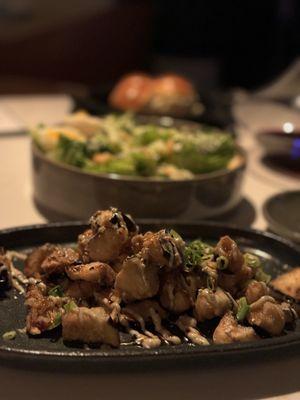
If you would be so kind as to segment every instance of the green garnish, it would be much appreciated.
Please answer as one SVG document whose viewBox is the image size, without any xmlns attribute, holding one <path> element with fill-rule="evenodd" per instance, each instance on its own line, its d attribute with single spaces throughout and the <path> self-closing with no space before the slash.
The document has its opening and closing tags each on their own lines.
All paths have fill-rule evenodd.
<svg viewBox="0 0 300 400">
<path fill-rule="evenodd" d="M 96 153 L 108 152 L 112 154 L 118 154 L 121 150 L 121 145 L 118 143 L 111 141 L 105 136 L 102 134 L 95 134 L 87 143 L 86 145 L 88 154 L 89 155 L 91 156 Z"/>
<path fill-rule="evenodd" d="M 62 316 L 61 312 L 58 312 L 55 316 L 53 321 L 52 323 L 47 330 L 51 330 L 54 329 L 60 325 L 62 321 Z"/>
<path fill-rule="evenodd" d="M 5 332 L 2 336 L 3 339 L 6 340 L 11 340 L 15 339 L 16 335 L 17 335 L 16 331 L 7 331 L 9 332 Z"/>
<path fill-rule="evenodd" d="M 173 229 L 170 229 L 169 234 L 175 239 L 183 240 L 181 236 L 180 236 L 178 232 Z"/>
<path fill-rule="evenodd" d="M 56 286 L 49 290 L 48 295 L 50 296 L 59 297 L 63 297 L 64 293 L 62 287 L 60 285 L 56 285 Z"/>
<path fill-rule="evenodd" d="M 255 274 L 255 278 L 257 281 L 261 281 L 267 284 L 271 281 L 271 276 L 268 274 L 264 272 L 262 268 L 258 268 Z"/>
<path fill-rule="evenodd" d="M 179 138 L 177 142 L 180 145 L 171 157 L 169 162 L 174 163 L 177 167 L 186 169 L 196 174 L 214 171 L 225 167 L 234 154 L 234 143 L 233 139 L 230 135 L 221 133 L 200 133 L 202 134 L 189 135 Z"/>
<path fill-rule="evenodd" d="M 236 316 L 238 322 L 242 322 L 246 317 L 250 309 L 250 306 L 249 306 L 245 297 L 242 297 L 237 301 L 238 307 L 237 311 Z"/>
<path fill-rule="evenodd" d="M 87 157 L 87 149 L 85 143 L 73 140 L 63 135 L 61 135 L 58 142 L 57 147 L 55 150 L 55 158 L 61 161 L 74 166 L 84 168 Z"/>
<path fill-rule="evenodd" d="M 77 306 L 75 302 L 73 301 L 72 301 L 68 302 L 68 303 L 64 305 L 64 309 L 66 312 L 67 313 L 75 310 L 76 308 L 77 310 Z"/>
<path fill-rule="evenodd" d="M 213 256 L 213 248 L 209 245 L 205 243 L 200 240 L 195 240 L 187 245 L 185 248 L 184 253 L 185 265 L 190 268 L 193 267 L 200 267 L 202 262 L 211 259 Z"/>
<path fill-rule="evenodd" d="M 132 154 L 132 158 L 135 168 L 136 174 L 140 176 L 151 176 L 155 175 L 157 161 L 154 158 L 142 153 L 134 153 Z"/>
<path fill-rule="evenodd" d="M 253 268 L 258 268 L 262 265 L 261 264 L 259 257 L 254 255 L 250 253 L 245 253 L 244 256 L 245 263 L 250 267 Z"/>
<path fill-rule="evenodd" d="M 64 129 L 70 127 L 61 125 L 61 133 L 57 139 L 57 128 L 56 135 L 52 136 L 51 130 L 47 131 L 47 126 L 38 126 L 31 133 L 33 140 L 39 148 L 51 158 L 82 169 L 86 171 L 101 174 L 116 174 L 133 176 L 158 177 L 165 176 L 161 172 L 161 167 L 165 164 L 172 167 L 165 178 L 176 179 L 181 176 L 181 172 L 199 174 L 227 168 L 229 162 L 236 153 L 236 148 L 234 139 L 231 135 L 216 128 L 209 128 L 200 126 L 196 129 L 186 126 L 178 127 L 166 127 L 141 123 L 134 119 L 132 115 L 125 114 L 121 115 L 107 115 L 96 122 L 94 129 L 87 134 L 81 127 L 76 128 L 81 136 L 71 136 L 64 133 Z M 110 154 L 106 162 L 97 163 L 93 155 L 104 152 Z"/>
<path fill-rule="evenodd" d="M 159 128 L 155 126 L 150 125 L 148 126 L 144 126 L 145 130 L 142 131 L 137 133 L 135 141 L 139 145 L 145 146 L 150 144 L 158 140 L 167 141 L 170 137 L 170 133 L 166 130 L 162 130 L 162 128 Z"/>
<path fill-rule="evenodd" d="M 250 267 L 254 269 L 255 270 L 255 274 L 254 278 L 255 280 L 264 282 L 267 284 L 269 283 L 271 279 L 270 275 L 264 272 L 263 267 L 261 261 L 258 256 L 255 255 L 250 253 L 245 253 L 244 256 L 245 263 Z"/>
<path fill-rule="evenodd" d="M 226 269 L 228 265 L 229 261 L 228 261 L 227 257 L 223 256 L 218 256 L 216 260 L 217 264 L 217 269 L 222 270 Z"/>
</svg>

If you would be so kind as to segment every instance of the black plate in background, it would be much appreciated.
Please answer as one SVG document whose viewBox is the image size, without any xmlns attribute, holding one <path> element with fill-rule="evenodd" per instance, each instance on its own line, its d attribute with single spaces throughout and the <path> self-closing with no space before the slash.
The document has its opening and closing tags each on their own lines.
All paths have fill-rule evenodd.
<svg viewBox="0 0 300 400">
<path fill-rule="evenodd" d="M 299 243 L 300 243 L 300 190 L 296 191 L 289 191 L 277 194 L 269 198 L 264 205 L 263 209 L 264 215 L 269 225 L 269 229 L 277 234 Z"/>
<path fill-rule="evenodd" d="M 199 91 L 199 97 L 201 102 L 204 106 L 204 111 L 198 115 L 188 114 L 179 118 L 191 120 L 204 124 L 215 126 L 229 131 L 234 133 L 234 119 L 232 109 L 233 94 L 229 91 L 225 92 L 218 90 L 214 90 L 207 92 Z M 90 89 L 88 96 L 73 96 L 74 106 L 74 111 L 83 109 L 94 115 L 103 115 L 108 113 L 117 112 L 117 110 L 110 107 L 107 101 L 110 92 L 113 86 L 109 86 L 107 87 L 95 87 Z"/>
<path fill-rule="evenodd" d="M 300 131 L 296 130 L 288 133 L 283 130 L 275 129 L 268 129 L 261 131 L 257 132 L 256 137 L 257 141 L 262 147 L 264 151 L 266 156 L 274 160 L 274 164 L 276 168 L 276 163 L 279 163 L 296 171 L 300 172 Z"/>
<path fill-rule="evenodd" d="M 165 365 L 169 368 L 181 368 L 191 363 L 195 365 L 202 362 L 208 363 L 218 360 L 232 361 L 246 356 L 248 360 L 252 357 L 256 360 L 263 359 L 274 356 L 277 358 L 290 352 L 294 355 L 300 351 L 300 328 L 298 323 L 297 329 L 280 337 L 261 340 L 253 343 L 207 346 L 203 347 L 184 344 L 177 346 L 163 346 L 159 348 L 149 350 L 133 346 L 122 347 L 118 349 L 98 349 L 88 350 L 66 347 L 60 339 L 56 341 L 54 337 L 34 338 L 29 338 L 25 335 L 18 335 L 14 341 L 4 341 L 0 337 L 0 360 L 10 363 L 14 366 L 20 366 L 31 361 L 31 368 L 51 368 L 60 366 L 64 368 L 81 369 L 84 364 L 87 369 L 103 368 L 106 370 L 110 368 L 136 368 L 140 370 L 152 364 L 159 366 Z M 271 234 L 244 230 L 210 223 L 180 224 L 172 223 L 168 224 L 155 222 L 141 226 L 142 231 L 150 229 L 159 229 L 163 226 L 171 226 L 188 239 L 199 237 L 205 240 L 215 242 L 221 235 L 228 234 L 236 240 L 243 250 L 254 252 L 263 258 L 266 270 L 274 276 L 293 266 L 300 264 L 300 253 L 296 246 Z M 59 223 L 11 229 L 0 232 L 0 245 L 10 249 L 24 250 L 45 242 L 65 243 L 74 241 L 79 233 L 86 227 L 80 223 Z M 24 327 L 25 310 L 22 298 L 11 293 L 9 298 L 0 301 L 1 336 L 4 332 L 14 329 Z"/>
</svg>

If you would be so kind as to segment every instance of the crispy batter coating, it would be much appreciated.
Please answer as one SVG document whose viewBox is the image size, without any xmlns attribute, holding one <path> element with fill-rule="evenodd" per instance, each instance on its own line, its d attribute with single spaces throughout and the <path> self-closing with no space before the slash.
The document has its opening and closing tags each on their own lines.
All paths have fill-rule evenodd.
<svg viewBox="0 0 300 400">
<path fill-rule="evenodd" d="M 108 264 L 99 262 L 94 262 L 87 264 L 71 265 L 66 267 L 66 273 L 69 278 L 70 279 L 75 281 L 80 280 L 88 282 L 93 282 L 98 283 L 103 286 L 113 286 L 115 279 L 116 274 L 112 268 Z"/>
<path fill-rule="evenodd" d="M 140 253 L 145 260 L 149 260 L 147 262 L 171 269 L 177 268 L 182 265 L 183 261 L 182 252 L 183 254 L 184 243 L 181 238 L 175 238 L 169 233 L 165 230 L 161 230 L 155 233 L 151 232 L 147 232 L 146 234 L 142 235 L 141 234 L 136 236 L 132 239 L 132 247 L 135 253 Z"/>
<path fill-rule="evenodd" d="M 61 297 L 47 297 L 40 288 L 36 285 L 30 285 L 27 290 L 25 303 L 28 308 L 28 312 L 26 322 L 26 328 L 28 333 L 32 335 L 38 335 L 45 331 L 50 329 L 55 322 L 56 318 L 61 314 L 64 301 Z"/>
<path fill-rule="evenodd" d="M 223 289 L 218 288 L 214 291 L 206 288 L 207 289 L 200 289 L 196 300 L 195 307 L 195 316 L 198 321 L 203 321 L 211 319 L 215 317 L 221 317 L 229 310 L 233 309 L 234 305 L 232 300 L 230 296 L 222 290 Z"/>
<path fill-rule="evenodd" d="M 42 272 L 41 266 L 43 262 L 56 248 L 57 247 L 51 244 L 47 243 L 34 249 L 28 256 L 25 262 L 24 272 L 27 277 L 41 278 L 40 277 Z"/>
<path fill-rule="evenodd" d="M 144 260 L 139 256 L 133 256 L 126 259 L 123 264 L 122 268 L 116 277 L 115 287 L 120 293 L 121 297 L 125 302 L 129 302 L 137 300 L 141 300 L 153 297 L 158 293 L 159 287 L 159 268 L 154 265 L 146 265 Z"/>
<path fill-rule="evenodd" d="M 279 276 L 273 280 L 271 282 L 271 286 L 278 291 L 295 299 L 296 300 L 300 301 L 300 267 L 297 267 Z"/>
<path fill-rule="evenodd" d="M 248 304 L 251 304 L 260 299 L 261 297 L 269 294 L 269 289 L 266 284 L 265 282 L 261 282 L 253 280 L 251 281 L 250 281 L 246 288 L 245 295 Z"/>
<path fill-rule="evenodd" d="M 79 249 L 82 257 L 85 262 L 92 261 L 111 262 L 117 259 L 124 248 L 129 245 L 132 236 L 138 232 L 138 229 L 131 217 L 120 212 L 114 208 L 111 209 L 97 212 L 91 217 L 90 222 L 91 229 L 89 229 L 79 236 L 78 243 Z"/>
<path fill-rule="evenodd" d="M 79 261 L 79 255 L 76 251 L 71 248 L 56 247 L 43 261 L 41 265 L 41 270 L 43 274 L 47 275 L 58 274 L 62 274 L 65 272 L 65 268 L 71 266 Z"/>
<path fill-rule="evenodd" d="M 273 297 L 268 296 L 264 296 L 255 302 L 251 304 L 247 319 L 250 324 L 261 328 L 273 336 L 279 335 L 283 330 L 286 321 L 284 312 L 281 307 L 276 301 Z"/>
<path fill-rule="evenodd" d="M 85 307 L 77 307 L 76 309 L 66 313 L 62 318 L 63 338 L 68 341 L 81 341 L 87 343 L 105 343 L 118 348 L 120 341 L 118 330 L 112 326 L 109 316 L 102 307 L 87 308 Z"/>
<path fill-rule="evenodd" d="M 213 342 L 216 344 L 222 344 L 238 342 L 248 342 L 258 340 L 259 338 L 252 327 L 246 327 L 239 324 L 238 323 L 231 312 L 224 315 L 218 325 L 214 332 L 213 337 Z"/>
<path fill-rule="evenodd" d="M 167 309 L 172 312 L 177 313 L 182 313 L 192 308 L 195 302 L 197 295 L 197 290 L 203 285 L 203 281 L 199 276 L 195 275 L 186 275 L 175 270 L 164 274 L 161 279 L 160 298 L 160 303 Z"/>
</svg>

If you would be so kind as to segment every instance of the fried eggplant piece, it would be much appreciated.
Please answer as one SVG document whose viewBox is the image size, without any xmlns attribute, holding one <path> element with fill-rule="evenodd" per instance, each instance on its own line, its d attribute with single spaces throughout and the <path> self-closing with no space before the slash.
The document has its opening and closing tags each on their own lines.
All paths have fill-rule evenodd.
<svg viewBox="0 0 300 400">
<path fill-rule="evenodd" d="M 71 265 L 66 267 L 65 270 L 68 278 L 74 281 L 80 280 L 88 282 L 92 282 L 100 284 L 102 286 L 113 286 L 115 280 L 116 274 L 112 268 L 108 264 L 99 262 L 94 262 L 87 264 Z"/>
<path fill-rule="evenodd" d="M 24 271 L 25 275 L 28 277 L 33 277 L 37 279 L 39 279 L 41 275 L 42 271 L 41 266 L 44 260 L 58 247 L 52 244 L 47 243 L 43 245 L 38 247 L 31 251 L 31 252 L 28 256 L 25 262 Z"/>
<path fill-rule="evenodd" d="M 144 259 L 139 256 L 133 256 L 126 259 L 123 264 L 122 268 L 116 277 L 115 284 L 115 289 L 119 292 L 121 297 L 125 302 L 129 302 L 137 300 L 141 300 L 153 297 L 158 293 L 159 287 L 159 276 L 158 274 L 159 270 L 157 266 L 153 265 L 146 265 Z"/>
<path fill-rule="evenodd" d="M 239 342 L 248 342 L 258 340 L 259 338 L 252 327 L 246 327 L 239 324 L 230 311 L 223 316 L 215 330 L 213 336 L 213 342 L 216 344 L 225 344 Z"/>
<path fill-rule="evenodd" d="M 300 267 L 296 267 L 298 268 L 294 268 L 287 272 L 279 276 L 271 281 L 270 284 L 274 289 L 284 294 L 289 296 L 298 301 L 300 301 Z"/>
<path fill-rule="evenodd" d="M 57 247 L 44 259 L 41 265 L 41 272 L 47 276 L 52 275 L 57 275 L 61 274 L 65 272 L 65 268 L 80 262 L 79 255 L 76 251 L 71 248 Z"/>
<path fill-rule="evenodd" d="M 202 279 L 198 276 L 194 274 L 185 274 L 182 272 L 175 271 L 167 272 L 161 277 L 160 297 L 159 297 L 161 305 L 173 313 L 182 313 L 193 307 L 197 296 L 197 292 L 199 288 L 203 285 Z"/>
<path fill-rule="evenodd" d="M 280 304 L 278 304 L 274 298 L 270 296 L 263 296 L 258 300 L 250 305 L 250 309 L 247 315 L 247 319 L 250 325 L 257 326 L 269 333 L 272 336 L 276 336 L 281 334 L 284 328 L 286 321 L 285 314 Z"/>
<path fill-rule="evenodd" d="M 119 256 L 124 248 L 129 245 L 132 236 L 133 236 L 138 232 L 138 228 L 131 217 L 120 212 L 114 208 L 109 209 L 111 210 L 100 211 L 96 212 L 90 219 L 90 226 L 92 227 L 78 237 L 78 243 L 79 249 L 83 259 L 86 262 L 92 261 L 109 262 L 116 260 Z"/>
<path fill-rule="evenodd" d="M 215 317 L 221 317 L 227 312 L 231 310 L 235 307 L 234 301 L 230 295 L 218 287 L 215 291 L 208 289 L 200 289 L 197 297 L 195 305 L 194 312 L 196 319 L 200 322 L 211 319 Z"/>
<path fill-rule="evenodd" d="M 179 236 L 175 237 L 166 230 L 161 230 L 155 233 L 149 231 L 143 235 L 142 234 L 135 236 L 132 240 L 132 248 L 135 253 L 140 253 L 144 259 L 153 264 L 170 269 L 176 268 L 182 265 L 183 261 L 183 256 L 184 242 Z"/>
<path fill-rule="evenodd" d="M 120 339 L 118 330 L 111 324 L 109 314 L 101 307 L 88 308 L 84 307 L 78 307 L 64 314 L 62 318 L 62 326 L 63 330 L 62 332 L 64 340 L 69 341 L 80 341 L 86 343 L 104 343 L 117 348 L 120 344 Z"/>
<path fill-rule="evenodd" d="M 245 296 L 248 304 L 252 304 L 258 300 L 262 297 L 269 294 L 269 289 L 266 284 L 266 283 L 261 281 L 251 280 L 247 286 L 245 292 Z"/>
</svg>

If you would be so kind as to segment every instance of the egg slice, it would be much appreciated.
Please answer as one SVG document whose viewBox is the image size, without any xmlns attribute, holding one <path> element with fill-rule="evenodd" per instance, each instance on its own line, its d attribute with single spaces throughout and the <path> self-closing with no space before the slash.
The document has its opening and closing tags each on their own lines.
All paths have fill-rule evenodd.
<svg viewBox="0 0 300 400">
<path fill-rule="evenodd" d="M 78 130 L 72 127 L 64 126 L 51 126 L 49 127 L 45 127 L 39 128 L 34 132 L 34 136 L 37 141 L 42 148 L 46 151 L 52 150 L 57 146 L 60 136 L 64 136 L 75 141 L 84 142 L 85 138 L 82 133 Z"/>
</svg>

